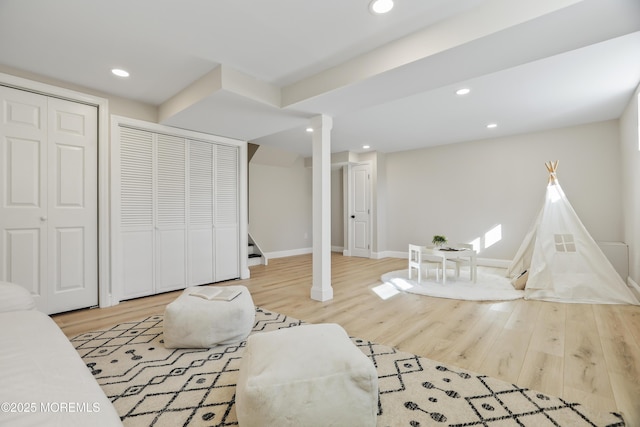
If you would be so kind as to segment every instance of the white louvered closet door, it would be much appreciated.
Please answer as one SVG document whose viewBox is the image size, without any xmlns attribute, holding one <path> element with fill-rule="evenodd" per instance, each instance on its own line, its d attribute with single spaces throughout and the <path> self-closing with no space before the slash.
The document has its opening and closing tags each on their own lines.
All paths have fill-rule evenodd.
<svg viewBox="0 0 640 427">
<path fill-rule="evenodd" d="M 119 125 L 119 144 L 114 144 L 114 158 L 119 159 L 119 168 L 115 166 L 116 186 L 114 190 L 114 232 L 117 236 L 115 246 L 114 278 L 119 281 L 122 291 L 119 297 L 124 300 L 184 288 L 189 285 L 197 285 L 238 278 L 240 274 L 239 241 L 239 178 L 239 147 L 223 145 L 204 140 L 189 140 L 177 134 L 172 135 Z"/>
<path fill-rule="evenodd" d="M 189 141 L 189 240 L 190 244 L 189 251 L 189 284 L 194 285 L 215 282 L 214 265 L 214 231 L 213 227 L 214 167 L 213 155 L 215 147 L 212 143 L 197 141 Z"/>
<path fill-rule="evenodd" d="M 119 258 L 119 278 L 125 299 L 154 294 L 154 260 L 155 256 L 154 231 L 154 201 L 153 192 L 154 182 L 153 153 L 154 149 L 153 134 L 149 132 L 125 127 L 120 127 L 120 245 L 116 254 Z"/>
<path fill-rule="evenodd" d="M 155 288 L 156 292 L 163 292 L 178 289 L 186 288 L 186 181 L 185 152 L 186 144 L 184 139 L 179 137 L 157 134 L 156 189 L 156 275 Z"/>
<path fill-rule="evenodd" d="M 239 249 L 238 244 L 239 240 L 238 175 L 238 147 L 217 145 L 215 156 L 215 215 L 214 219 L 215 231 L 215 270 L 216 282 L 239 277 Z"/>
</svg>

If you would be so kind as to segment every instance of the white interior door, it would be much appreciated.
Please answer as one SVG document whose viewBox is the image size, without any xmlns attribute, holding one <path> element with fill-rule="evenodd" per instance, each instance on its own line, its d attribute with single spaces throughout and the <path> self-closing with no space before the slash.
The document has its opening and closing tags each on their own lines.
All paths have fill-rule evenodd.
<svg viewBox="0 0 640 427">
<path fill-rule="evenodd" d="M 48 98 L 48 217 L 44 222 L 48 222 L 48 271 L 49 285 L 48 305 L 51 312 L 58 312 L 98 305 L 98 288 L 97 193 L 97 107 L 54 98 Z"/>
<path fill-rule="evenodd" d="M 47 196 L 46 191 L 47 185 L 46 162 L 48 150 L 47 141 L 47 97 L 0 86 L 0 106 L 2 117 L 0 128 L 1 145 L 0 150 L 0 194 L 2 198 L 0 206 L 0 279 L 19 284 L 29 290 L 40 308 L 44 307 L 46 295 L 47 271 L 47 242 Z"/>
<path fill-rule="evenodd" d="M 370 166 L 367 164 L 352 166 L 349 179 L 350 196 L 349 209 L 349 234 L 350 252 L 352 256 L 366 257 L 370 257 L 371 253 L 370 246 Z"/>
<path fill-rule="evenodd" d="M 97 243 L 97 108 L 9 88 L 0 87 L 2 121 L 0 128 L 0 164 L 2 168 L 0 179 L 0 278 L 23 286 L 31 291 L 40 310 L 46 313 L 53 313 L 96 305 L 98 301 Z"/>
</svg>

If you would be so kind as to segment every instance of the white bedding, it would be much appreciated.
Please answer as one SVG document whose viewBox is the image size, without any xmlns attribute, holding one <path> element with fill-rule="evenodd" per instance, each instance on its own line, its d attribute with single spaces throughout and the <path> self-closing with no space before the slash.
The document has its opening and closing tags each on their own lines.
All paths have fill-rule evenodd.
<svg viewBox="0 0 640 427">
<path fill-rule="evenodd" d="M 25 426 L 58 426 L 62 427 L 109 426 L 122 426 L 121 421 L 113 406 L 69 341 L 51 318 L 44 314 L 35 310 L 22 310 L 0 313 L 0 424 L 14 427 Z"/>
</svg>

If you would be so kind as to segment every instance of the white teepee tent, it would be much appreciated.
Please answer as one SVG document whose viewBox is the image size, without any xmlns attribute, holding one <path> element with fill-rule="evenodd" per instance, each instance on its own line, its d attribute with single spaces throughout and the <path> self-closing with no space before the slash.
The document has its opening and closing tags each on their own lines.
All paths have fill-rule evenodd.
<svg viewBox="0 0 640 427">
<path fill-rule="evenodd" d="M 526 236 L 508 271 L 510 277 L 520 277 L 519 283 L 526 279 L 525 299 L 534 299 L 573 303 L 612 304 L 640 304 L 636 297 L 625 283 L 585 228 L 566 197 L 556 177 L 558 161 L 545 163 L 550 175 L 544 204 L 533 227 Z"/>
</svg>

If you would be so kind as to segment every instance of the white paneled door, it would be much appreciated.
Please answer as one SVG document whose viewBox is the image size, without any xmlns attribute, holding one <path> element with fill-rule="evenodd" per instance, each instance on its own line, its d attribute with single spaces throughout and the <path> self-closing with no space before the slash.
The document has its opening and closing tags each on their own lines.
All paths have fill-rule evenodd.
<svg viewBox="0 0 640 427">
<path fill-rule="evenodd" d="M 98 301 L 97 228 L 97 111 L 95 107 L 0 86 L 0 279 L 22 285 L 32 293 L 40 310 L 49 314 L 97 305 Z"/>
<path fill-rule="evenodd" d="M 370 257 L 371 253 L 370 242 L 370 166 L 367 164 L 352 166 L 349 181 L 350 188 L 349 201 L 350 216 L 349 223 L 350 245 L 351 255 L 361 257 Z"/>
</svg>

